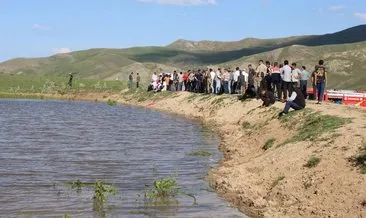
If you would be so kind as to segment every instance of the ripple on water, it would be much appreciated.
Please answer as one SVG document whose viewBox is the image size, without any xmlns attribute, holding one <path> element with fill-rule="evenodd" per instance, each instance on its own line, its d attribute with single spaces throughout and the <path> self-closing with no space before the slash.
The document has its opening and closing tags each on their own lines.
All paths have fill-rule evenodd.
<svg viewBox="0 0 366 218">
<path fill-rule="evenodd" d="M 66 213 L 74 217 L 162 217 L 166 216 L 177 217 L 244 217 L 235 209 L 228 207 L 228 203 L 217 197 L 215 193 L 209 191 L 208 184 L 202 179 L 221 156 L 217 149 L 218 137 L 199 126 L 196 122 L 188 121 L 178 117 L 148 110 L 121 106 L 112 106 L 100 103 L 19 100 L 0 100 L 0 167 L 0 215 L 7 217 L 29 216 L 44 217 L 60 217 Z M 192 205 L 192 198 L 180 195 L 167 204 L 151 206 L 146 206 L 139 195 L 146 190 L 146 184 L 151 184 L 155 179 L 174 175 L 182 190 L 195 195 L 198 205 Z M 78 179 L 85 182 L 94 182 L 98 180 L 114 184 L 118 190 L 117 195 L 110 197 L 103 211 L 93 209 L 93 191 L 86 187 L 80 192 L 71 189 L 65 184 Z M 212 153 L 211 157 L 192 157 L 187 154 L 197 150 L 204 150 Z"/>
</svg>

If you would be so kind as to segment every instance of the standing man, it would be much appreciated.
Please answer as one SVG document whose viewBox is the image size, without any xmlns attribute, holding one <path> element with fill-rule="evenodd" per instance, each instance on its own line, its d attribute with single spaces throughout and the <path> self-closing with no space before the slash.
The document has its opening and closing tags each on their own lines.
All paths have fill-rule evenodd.
<svg viewBox="0 0 366 218">
<path fill-rule="evenodd" d="M 277 62 L 274 62 L 273 66 L 271 71 L 272 71 L 271 77 L 271 81 L 273 85 L 273 90 L 276 95 L 275 95 L 279 101 L 282 97 L 281 76 L 280 71 L 280 67 L 279 67 Z"/>
<path fill-rule="evenodd" d="M 224 85 L 224 92 L 225 94 L 229 94 L 229 88 L 230 74 L 228 70 L 229 69 L 224 69 L 223 77 Z"/>
<path fill-rule="evenodd" d="M 241 87 L 238 86 L 238 81 L 239 77 L 241 74 L 239 67 L 237 67 L 235 72 L 234 73 L 233 79 L 234 83 L 233 86 L 234 94 L 241 92 L 239 90 Z"/>
<path fill-rule="evenodd" d="M 255 83 L 255 86 L 257 90 L 258 91 L 260 87 L 262 77 L 263 79 L 266 74 L 268 69 L 264 64 L 263 60 L 260 60 L 259 63 L 259 65 L 256 70 L 256 75 L 254 79 Z"/>
<path fill-rule="evenodd" d="M 221 68 L 218 68 L 217 72 L 216 73 L 216 80 L 215 78 L 216 84 L 216 94 L 221 94 Z"/>
<path fill-rule="evenodd" d="M 156 82 L 158 79 L 157 73 L 155 71 L 152 76 L 152 82 Z"/>
<path fill-rule="evenodd" d="M 183 74 L 181 71 L 180 74 L 178 76 L 178 90 L 176 91 L 182 91 L 183 90 L 183 86 L 184 80 Z"/>
<path fill-rule="evenodd" d="M 183 75 L 184 85 L 184 91 L 187 91 L 188 89 L 188 73 L 186 72 L 185 71 Z"/>
<path fill-rule="evenodd" d="M 141 79 L 139 73 L 137 73 L 136 82 L 136 88 L 139 88 L 140 81 Z"/>
<path fill-rule="evenodd" d="M 294 85 L 298 87 L 299 87 L 299 83 L 301 75 L 301 73 L 300 69 L 297 68 L 297 64 L 296 63 L 292 63 L 291 70 L 292 68 L 292 81 L 293 85 Z M 291 86 L 293 87 L 295 86 Z"/>
<path fill-rule="evenodd" d="M 173 81 L 175 90 L 173 91 L 178 91 L 178 82 L 179 84 L 178 74 L 176 70 L 175 69 L 173 76 Z"/>
<path fill-rule="evenodd" d="M 300 90 L 301 90 L 303 94 L 305 99 L 307 99 L 307 87 L 309 76 L 309 72 L 306 71 L 306 67 L 304 66 L 302 66 L 302 70 L 300 76 Z"/>
<path fill-rule="evenodd" d="M 292 92 L 292 70 L 290 66 L 289 65 L 289 61 L 287 60 L 284 61 L 284 66 L 282 68 L 280 73 L 282 76 L 283 80 L 283 84 L 284 100 L 286 101 L 289 93 L 290 95 Z"/>
<path fill-rule="evenodd" d="M 128 85 L 128 89 L 131 89 L 132 88 L 133 80 L 133 72 L 131 72 L 130 76 L 129 74 Z"/>
<path fill-rule="evenodd" d="M 325 90 L 326 86 L 327 78 L 327 73 L 324 66 L 322 65 L 320 66 L 319 66 L 315 74 L 315 79 L 317 88 L 318 96 L 318 100 L 317 104 L 321 104 L 322 103 Z"/>
<path fill-rule="evenodd" d="M 312 83 L 313 89 L 313 100 L 317 100 L 318 94 L 320 93 L 317 93 L 317 86 L 316 77 L 317 71 L 319 67 L 324 67 L 323 64 L 324 66 L 324 62 L 323 60 L 319 60 L 318 65 L 316 65 L 314 70 L 311 76 Z M 319 102 L 319 99 L 318 100 Z"/>
<path fill-rule="evenodd" d="M 215 71 L 213 69 L 208 70 L 210 71 L 211 88 L 212 94 L 215 94 L 216 93 L 215 86 L 216 88 L 215 83 L 216 74 Z"/>
</svg>

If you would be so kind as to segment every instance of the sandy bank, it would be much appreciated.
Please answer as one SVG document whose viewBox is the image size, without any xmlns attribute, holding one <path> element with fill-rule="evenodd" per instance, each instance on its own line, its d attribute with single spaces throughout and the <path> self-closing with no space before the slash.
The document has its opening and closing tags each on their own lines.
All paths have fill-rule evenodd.
<svg viewBox="0 0 366 218">
<path fill-rule="evenodd" d="M 128 92 L 119 94 L 93 93 L 79 95 L 47 96 L 69 99 L 105 101 L 111 99 L 124 104 L 136 105 L 185 116 L 189 118 L 198 118 L 218 132 L 222 138 L 220 148 L 226 158 L 220 162 L 220 167 L 210 170 L 208 178 L 213 188 L 223 197 L 250 216 L 257 217 L 366 217 L 366 175 L 360 173 L 359 168 L 355 167 L 351 159 L 360 154 L 362 146 L 366 146 L 366 111 L 345 106 L 330 104 L 316 105 L 308 102 L 308 109 L 280 120 L 275 117 L 283 106 L 279 103 L 269 108 L 258 108 L 262 102 L 255 100 L 240 103 L 235 96 L 222 96 L 200 95 L 185 93 L 148 97 Z M 305 166 L 312 156 L 318 159 L 312 168 Z M 341 127 L 333 130 L 333 126 Z M 322 132 L 323 129 L 330 130 Z"/>
</svg>

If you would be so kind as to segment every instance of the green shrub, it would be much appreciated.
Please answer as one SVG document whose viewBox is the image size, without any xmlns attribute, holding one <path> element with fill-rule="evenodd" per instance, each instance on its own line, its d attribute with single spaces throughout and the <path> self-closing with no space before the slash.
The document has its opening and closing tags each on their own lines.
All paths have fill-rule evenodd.
<svg viewBox="0 0 366 218">
<path fill-rule="evenodd" d="M 252 128 L 252 127 L 251 123 L 247 122 L 248 121 L 244 121 L 242 124 L 242 128 L 244 129 L 248 129 Z"/>
<path fill-rule="evenodd" d="M 315 167 L 320 163 L 321 159 L 321 158 L 315 156 L 311 156 L 310 158 L 304 166 L 308 168 L 313 168 Z"/>
<path fill-rule="evenodd" d="M 267 140 L 262 148 L 264 149 L 262 150 L 267 150 L 271 148 L 274 144 L 276 140 L 275 138 L 271 138 Z"/>
</svg>

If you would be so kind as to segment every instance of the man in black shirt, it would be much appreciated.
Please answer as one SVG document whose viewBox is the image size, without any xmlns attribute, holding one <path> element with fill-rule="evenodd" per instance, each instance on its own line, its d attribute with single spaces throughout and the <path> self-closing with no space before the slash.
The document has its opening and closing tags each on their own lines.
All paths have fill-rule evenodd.
<svg viewBox="0 0 366 218">
<path fill-rule="evenodd" d="M 304 96 L 303 95 L 300 89 L 295 85 L 294 84 L 292 93 L 290 97 L 290 98 L 287 99 L 284 111 L 279 114 L 280 117 L 288 113 L 290 108 L 294 109 L 295 110 L 299 110 L 304 109 L 306 105 Z"/>
<path fill-rule="evenodd" d="M 262 107 L 269 107 L 269 106 L 274 104 L 276 101 L 275 96 L 274 98 L 274 93 L 272 91 L 268 90 L 262 90 L 261 95 L 261 99 L 263 102 Z"/>
<path fill-rule="evenodd" d="M 130 76 L 129 74 L 128 84 L 128 88 L 131 89 L 132 88 L 133 78 L 133 72 L 131 72 Z"/>
</svg>

